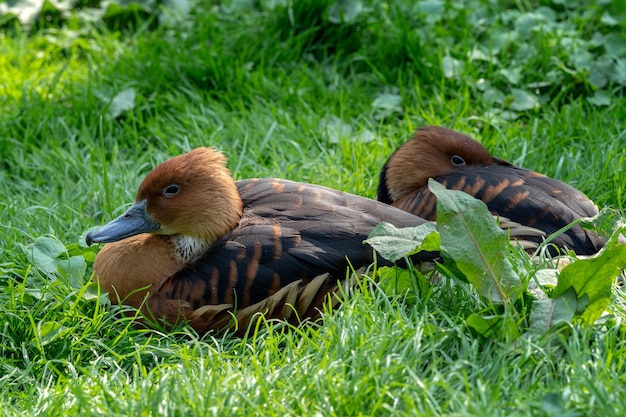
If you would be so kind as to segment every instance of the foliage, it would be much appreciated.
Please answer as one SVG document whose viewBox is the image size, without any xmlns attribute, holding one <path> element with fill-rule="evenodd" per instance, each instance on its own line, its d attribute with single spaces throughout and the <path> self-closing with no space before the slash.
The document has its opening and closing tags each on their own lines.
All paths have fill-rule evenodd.
<svg viewBox="0 0 626 417">
<path fill-rule="evenodd" d="M 189 0 L 74 0 L 15 0 L 0 3 L 0 26 L 9 26 L 13 23 L 41 28 L 48 27 L 54 27 L 65 24 L 73 20 L 77 20 L 84 24 L 102 20 L 109 23 L 114 27 L 123 27 L 130 24 L 137 25 L 154 15 L 164 19 L 168 19 L 168 13 L 161 10 L 161 6 L 176 12 L 185 14 L 189 12 Z"/>
<path fill-rule="evenodd" d="M 467 319 L 467 325 L 484 336 L 493 337 L 516 338 L 525 333 L 541 335 L 564 323 L 573 323 L 577 320 L 588 325 L 595 323 L 608 307 L 612 294 L 611 288 L 616 279 L 626 267 L 626 245 L 618 242 L 618 238 L 626 229 L 621 221 L 616 224 L 606 247 L 598 255 L 571 263 L 558 272 L 553 269 L 537 269 L 536 265 L 523 271 L 526 278 L 522 281 L 514 269 L 507 254 L 511 249 L 504 231 L 500 229 L 484 203 L 461 191 L 448 189 L 431 179 L 428 186 L 437 197 L 437 233 L 431 225 L 425 233 L 423 225 L 413 228 L 397 229 L 388 224 L 373 230 L 367 240 L 384 258 L 394 261 L 404 256 L 409 256 L 421 250 L 440 251 L 445 262 L 438 270 L 444 276 L 455 280 L 460 272 L 463 282 L 469 282 L 487 303 L 484 313 L 471 313 Z M 399 273 L 399 278 L 404 282 L 399 286 L 411 292 L 411 287 L 406 282 L 406 274 Z M 546 277 L 556 278 L 556 287 L 551 280 L 543 281 L 536 277 Z M 384 270 L 383 277 L 394 280 L 394 275 Z M 550 243 L 547 238 L 542 247 Z M 499 304 L 504 304 L 504 313 Z M 536 252 L 544 252 L 541 247 Z"/>
<path fill-rule="evenodd" d="M 444 77 L 450 89 L 463 84 L 469 86 L 474 97 L 480 97 L 491 109 L 493 115 L 510 120 L 527 113 L 533 114 L 539 107 L 553 101 L 567 101 L 582 96 L 595 106 L 610 105 L 611 91 L 623 91 L 626 84 L 626 37 L 622 32 L 626 25 L 626 5 L 621 1 L 601 0 L 597 2 L 529 2 L 523 7 L 506 6 L 501 11 L 493 1 L 477 0 L 455 1 L 431 0 L 416 2 L 385 2 L 358 0 L 290 1 L 255 1 L 237 0 L 218 2 L 207 10 L 189 0 L 140 0 L 84 1 L 80 0 L 48 1 L 19 1 L 0 3 L 0 17 L 5 25 L 14 17 L 22 24 L 54 27 L 76 19 L 81 22 L 106 21 L 110 28 L 138 27 L 151 20 L 168 25 L 178 25 L 195 13 L 208 13 L 245 20 L 252 14 L 265 19 L 265 30 L 259 29 L 262 34 L 276 34 L 287 43 L 298 42 L 294 52 L 315 57 L 330 56 L 343 61 L 351 71 L 370 72 L 374 66 L 378 75 L 391 84 L 404 77 L 403 73 L 411 68 L 422 82 L 422 88 Z M 402 112 L 401 96 L 393 91 L 385 93 L 381 119 Z M 425 61 L 424 57 L 433 55 L 439 59 L 433 64 Z M 249 31 L 254 43 L 255 31 Z"/>
</svg>

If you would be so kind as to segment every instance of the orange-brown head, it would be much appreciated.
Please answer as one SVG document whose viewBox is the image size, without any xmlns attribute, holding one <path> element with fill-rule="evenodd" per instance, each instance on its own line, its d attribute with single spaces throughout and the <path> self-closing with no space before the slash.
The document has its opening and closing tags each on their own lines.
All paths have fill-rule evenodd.
<svg viewBox="0 0 626 417">
<path fill-rule="evenodd" d="M 226 159 L 222 153 L 210 148 L 198 148 L 162 163 L 149 173 L 139 187 L 135 204 L 121 216 L 105 225 L 89 233 L 86 238 L 88 244 L 100 242 L 113 242 L 143 233 L 151 233 L 188 238 L 208 244 L 218 239 L 236 227 L 242 215 L 243 204 L 234 181 L 225 165 Z"/>
<path fill-rule="evenodd" d="M 381 172 L 378 190 L 378 200 L 390 204 L 397 200 L 426 186 L 428 179 L 449 174 L 455 170 L 468 165 L 490 165 L 494 163 L 492 157 L 486 148 L 475 140 L 465 135 L 443 127 L 427 126 L 418 129 L 410 140 L 395 151 L 385 164 Z"/>
<path fill-rule="evenodd" d="M 135 204 L 119 217 L 89 233 L 86 238 L 88 244 L 103 242 L 107 243 L 97 255 L 94 266 L 95 278 L 113 299 L 118 297 L 126 303 L 140 309 L 148 293 L 156 293 L 164 282 L 198 256 L 213 242 L 234 229 L 242 217 L 243 203 L 234 181 L 225 165 L 226 159 L 221 152 L 209 148 L 197 148 L 188 153 L 163 162 L 147 175 L 139 188 Z"/>
</svg>

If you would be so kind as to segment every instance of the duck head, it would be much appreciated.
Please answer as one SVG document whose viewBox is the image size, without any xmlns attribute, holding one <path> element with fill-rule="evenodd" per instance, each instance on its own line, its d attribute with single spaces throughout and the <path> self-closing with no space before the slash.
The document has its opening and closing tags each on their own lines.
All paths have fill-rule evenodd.
<svg viewBox="0 0 626 417">
<path fill-rule="evenodd" d="M 179 236 L 199 242 L 203 245 L 207 245 L 225 235 L 237 225 L 242 216 L 243 204 L 234 181 L 225 165 L 226 159 L 223 154 L 213 149 L 204 147 L 195 149 L 183 155 L 173 158 L 162 163 L 149 173 L 140 185 L 135 202 L 124 214 L 108 223 L 90 232 L 86 238 L 87 244 L 114 242 L 143 233 L 150 233 L 171 236 Z"/>
<path fill-rule="evenodd" d="M 427 126 L 417 130 L 411 139 L 395 151 L 385 164 L 381 172 L 378 191 L 378 200 L 390 204 L 406 195 L 426 186 L 429 178 L 433 178 L 450 174 L 455 170 L 470 165 L 490 165 L 494 163 L 493 158 L 485 147 L 475 140 L 465 135 L 443 127 Z"/>
</svg>

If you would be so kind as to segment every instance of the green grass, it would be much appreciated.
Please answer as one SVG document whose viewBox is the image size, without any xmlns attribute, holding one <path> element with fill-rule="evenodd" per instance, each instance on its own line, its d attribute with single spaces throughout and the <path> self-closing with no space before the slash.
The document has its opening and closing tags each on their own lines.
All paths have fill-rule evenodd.
<svg viewBox="0 0 626 417">
<path fill-rule="evenodd" d="M 378 171 L 391 152 L 422 124 L 441 124 L 476 136 L 496 155 L 571 183 L 593 198 L 599 206 L 623 210 L 626 193 L 623 83 L 613 80 L 604 85 L 590 76 L 598 71 L 585 53 L 603 57 L 603 45 L 589 46 L 594 35 L 617 33 L 623 26 L 606 24 L 601 6 L 552 7 L 557 17 L 539 31 L 527 31 L 520 16 L 539 10 L 538 2 L 444 2 L 444 12 L 422 9 L 440 2 L 373 2 L 351 23 L 332 23 L 327 14 L 329 2 L 301 1 L 292 8 L 262 6 L 219 6 L 204 0 L 184 22 L 175 26 L 116 33 L 100 25 L 0 35 L 0 266 L 0 415 L 531 415 L 621 415 L 625 406 L 624 290 L 617 289 L 605 323 L 585 328 L 573 324 L 567 332 L 512 341 L 481 338 L 469 329 L 464 318 L 485 306 L 474 292 L 448 280 L 430 287 L 421 299 L 394 295 L 366 279 L 337 311 L 327 314 L 323 323 L 285 331 L 283 324 L 269 323 L 248 339 L 208 336 L 200 340 L 184 327 L 171 335 L 137 329 L 88 284 L 91 272 L 74 265 L 59 273 L 48 273 L 31 258 L 32 243 L 40 236 L 53 236 L 68 248 L 69 256 L 93 257 L 90 250 L 75 245 L 85 230 L 113 217 L 131 200 L 142 177 L 159 162 L 199 145 L 212 145 L 226 152 L 234 178 L 273 176 L 320 184 L 375 198 Z M 116 118 L 109 113 L 112 98 L 129 87 L 136 93 L 134 104 Z M 513 87 L 537 94 L 538 107 L 514 105 Z M 587 101 L 598 89 L 609 94 L 609 105 L 597 106 Z M 464 67 L 447 74 L 445 56 L 462 62 Z M 494 59 L 470 61 L 468 55 L 477 49 Z M 384 107 L 385 97 L 401 98 L 401 106 Z M 520 73 L 515 84 L 503 69 Z M 605 11 L 619 17 L 614 4 Z M 579 38 L 575 47 L 563 38 Z"/>
</svg>

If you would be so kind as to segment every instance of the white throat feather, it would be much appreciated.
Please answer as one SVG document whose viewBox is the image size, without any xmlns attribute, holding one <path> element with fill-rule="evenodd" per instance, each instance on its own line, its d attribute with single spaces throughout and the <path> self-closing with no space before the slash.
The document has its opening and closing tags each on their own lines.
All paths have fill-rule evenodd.
<svg viewBox="0 0 626 417">
<path fill-rule="evenodd" d="M 177 256 L 183 263 L 190 263 L 204 253 L 211 243 L 207 240 L 194 238 L 189 236 L 181 235 L 171 236 L 171 241 L 176 251 Z"/>
</svg>

